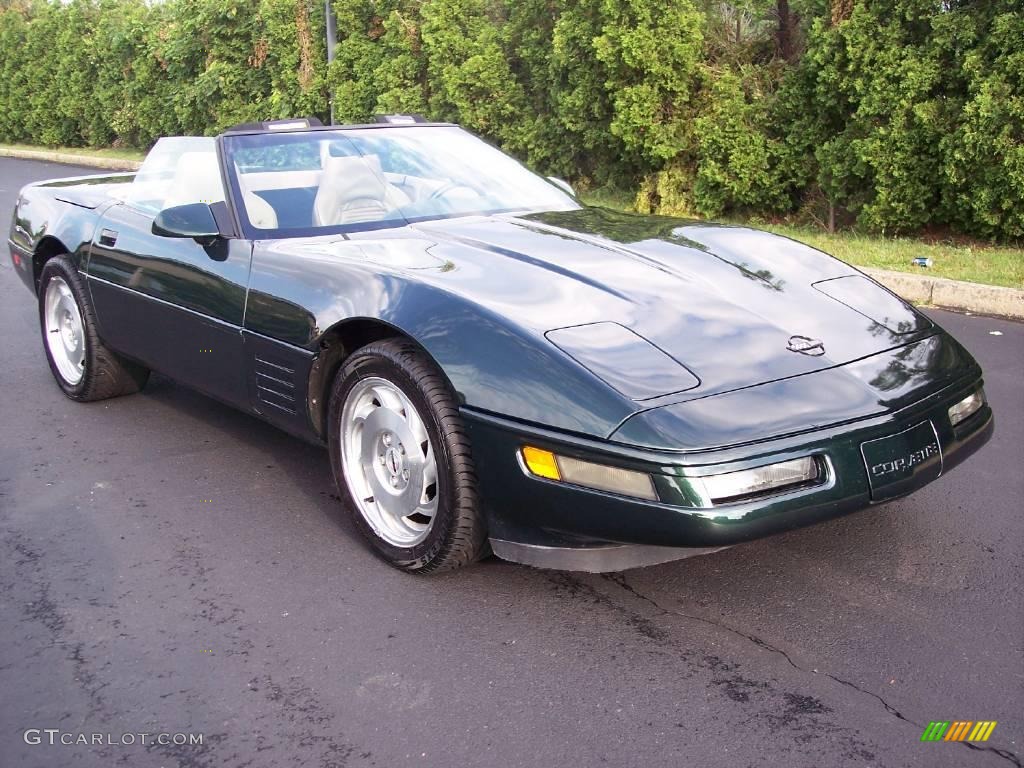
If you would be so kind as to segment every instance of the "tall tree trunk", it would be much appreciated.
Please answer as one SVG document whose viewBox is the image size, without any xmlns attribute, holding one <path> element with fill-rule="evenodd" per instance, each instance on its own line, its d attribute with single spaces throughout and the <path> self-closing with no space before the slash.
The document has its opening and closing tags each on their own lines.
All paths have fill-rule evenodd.
<svg viewBox="0 0 1024 768">
<path fill-rule="evenodd" d="M 777 0 L 776 10 L 777 14 L 777 45 L 779 54 L 784 61 L 791 62 L 795 60 L 795 51 L 793 30 L 794 20 L 788 0 Z"/>
</svg>

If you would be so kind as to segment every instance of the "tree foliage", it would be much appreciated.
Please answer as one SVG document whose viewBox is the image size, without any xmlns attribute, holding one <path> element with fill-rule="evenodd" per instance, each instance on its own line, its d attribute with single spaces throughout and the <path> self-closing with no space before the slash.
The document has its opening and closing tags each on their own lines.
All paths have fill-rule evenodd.
<svg viewBox="0 0 1024 768">
<path fill-rule="evenodd" d="M 330 93 L 338 122 L 364 121 L 379 113 L 414 112 L 460 123 L 526 159 L 537 170 L 570 178 L 580 184 L 639 189 L 638 206 L 646 210 L 707 215 L 802 215 L 889 232 L 938 227 L 994 239 L 1024 238 L 1024 16 L 1018 0 L 380 0 L 333 0 L 339 35 L 336 60 L 327 67 L 322 4 L 309 0 L 20 0 L 0 2 L 0 140 L 56 145 L 146 146 L 163 134 L 213 134 L 236 122 L 301 115 L 328 117 Z"/>
</svg>

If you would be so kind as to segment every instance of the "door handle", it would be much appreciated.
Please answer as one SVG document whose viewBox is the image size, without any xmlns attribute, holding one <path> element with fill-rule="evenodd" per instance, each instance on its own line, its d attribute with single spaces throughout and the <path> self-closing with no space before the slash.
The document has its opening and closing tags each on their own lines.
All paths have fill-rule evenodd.
<svg viewBox="0 0 1024 768">
<path fill-rule="evenodd" d="M 108 229 L 102 229 L 98 241 L 100 245 L 111 247 L 115 246 L 119 232 Z"/>
</svg>

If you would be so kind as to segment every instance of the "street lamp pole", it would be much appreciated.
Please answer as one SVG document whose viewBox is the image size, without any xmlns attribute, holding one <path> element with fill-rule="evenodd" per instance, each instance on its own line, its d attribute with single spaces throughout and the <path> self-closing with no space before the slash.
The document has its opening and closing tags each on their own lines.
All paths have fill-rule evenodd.
<svg viewBox="0 0 1024 768">
<path fill-rule="evenodd" d="M 327 45 L 327 55 L 328 69 L 335 58 L 335 51 L 337 39 L 336 28 L 336 19 L 331 6 L 331 0 L 325 0 L 326 37 Z M 330 123 L 335 125 L 335 115 L 333 91 L 330 85 L 328 85 L 328 93 L 330 112 Z"/>
</svg>

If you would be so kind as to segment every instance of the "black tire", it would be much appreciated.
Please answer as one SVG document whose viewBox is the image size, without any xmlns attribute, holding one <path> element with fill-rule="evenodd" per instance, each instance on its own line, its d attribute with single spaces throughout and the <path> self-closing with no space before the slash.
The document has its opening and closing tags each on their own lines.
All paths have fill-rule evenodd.
<svg viewBox="0 0 1024 768">
<path fill-rule="evenodd" d="M 356 526 L 378 554 L 391 565 L 402 570 L 422 574 L 458 568 L 476 562 L 488 553 L 486 529 L 481 510 L 476 477 L 469 444 L 459 413 L 455 396 L 445 376 L 417 346 L 406 340 L 389 339 L 372 343 L 354 352 L 346 361 L 334 379 L 329 406 L 329 449 L 334 480 Z M 438 504 L 432 525 L 425 539 L 411 547 L 395 546 L 377 534 L 359 510 L 345 478 L 341 453 L 341 424 L 344 405 L 353 387 L 363 379 L 371 376 L 383 378 L 400 389 L 413 404 L 429 435 L 437 467 Z"/>
<path fill-rule="evenodd" d="M 137 392 L 146 384 L 150 373 L 147 368 L 125 359 L 108 349 L 98 337 L 95 313 L 83 281 L 74 264 L 65 256 L 57 256 L 48 260 L 43 267 L 39 285 L 39 316 L 44 351 L 55 381 L 67 397 L 80 402 L 94 401 Z M 80 314 L 84 340 L 84 356 L 82 374 L 78 382 L 71 382 L 62 375 L 52 355 L 47 338 L 48 331 L 45 313 L 45 300 L 48 286 L 53 279 L 58 277 L 66 283 L 74 298 Z"/>
</svg>

